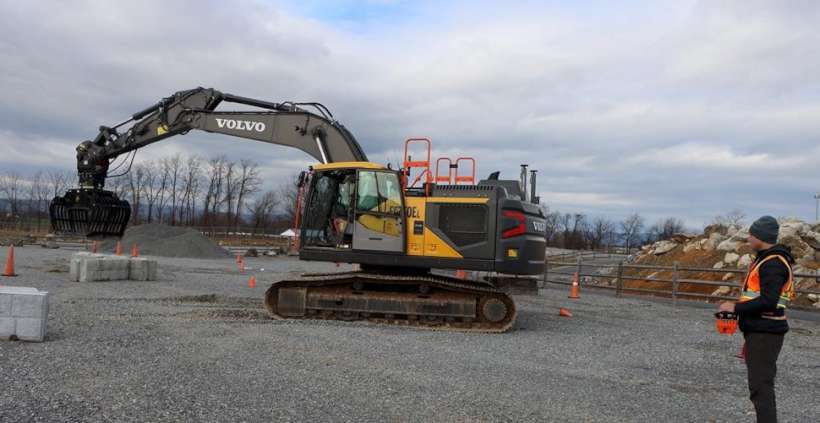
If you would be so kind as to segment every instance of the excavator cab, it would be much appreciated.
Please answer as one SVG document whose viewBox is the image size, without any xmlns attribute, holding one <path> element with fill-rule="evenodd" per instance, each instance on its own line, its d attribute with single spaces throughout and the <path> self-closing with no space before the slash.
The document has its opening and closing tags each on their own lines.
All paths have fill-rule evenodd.
<svg viewBox="0 0 820 423">
<path fill-rule="evenodd" d="M 403 199 L 399 173 L 375 164 L 362 162 L 315 165 L 307 183 L 308 187 L 303 218 L 301 225 L 301 247 L 308 248 L 388 252 L 402 253 L 404 249 L 404 234 Z"/>
</svg>

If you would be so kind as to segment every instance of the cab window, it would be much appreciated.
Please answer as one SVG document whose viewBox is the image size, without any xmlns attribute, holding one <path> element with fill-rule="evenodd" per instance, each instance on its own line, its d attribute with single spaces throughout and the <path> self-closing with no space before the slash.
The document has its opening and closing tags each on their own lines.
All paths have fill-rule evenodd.
<svg viewBox="0 0 820 423">
<path fill-rule="evenodd" d="M 357 211 L 362 212 L 381 213 L 388 214 L 401 215 L 402 210 L 401 187 L 396 173 L 388 172 L 360 171 L 358 175 L 357 192 Z"/>
<path fill-rule="evenodd" d="M 395 173 L 379 172 L 377 175 L 379 197 L 379 211 L 383 213 L 392 214 L 401 214 L 402 210 L 402 206 L 400 188 L 398 177 Z"/>
<path fill-rule="evenodd" d="M 375 172 L 362 171 L 358 173 L 357 194 L 357 211 L 362 212 L 374 212 L 378 211 L 379 201 L 379 196 L 376 176 Z"/>
</svg>

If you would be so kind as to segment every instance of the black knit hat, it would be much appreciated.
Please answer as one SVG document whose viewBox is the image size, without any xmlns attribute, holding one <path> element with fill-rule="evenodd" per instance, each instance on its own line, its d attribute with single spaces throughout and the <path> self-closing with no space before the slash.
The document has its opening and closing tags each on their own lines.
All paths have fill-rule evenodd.
<svg viewBox="0 0 820 423">
<path fill-rule="evenodd" d="M 776 219 L 771 216 L 762 216 L 753 223 L 749 229 L 749 233 L 760 240 L 768 244 L 776 244 L 778 239 L 779 225 Z"/>
</svg>

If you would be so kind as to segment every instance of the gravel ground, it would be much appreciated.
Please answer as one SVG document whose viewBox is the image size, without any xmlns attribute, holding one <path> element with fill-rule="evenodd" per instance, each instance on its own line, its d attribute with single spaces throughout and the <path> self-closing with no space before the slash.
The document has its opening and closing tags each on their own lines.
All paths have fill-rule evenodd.
<svg viewBox="0 0 820 423">
<path fill-rule="evenodd" d="M 0 421 L 203 421 L 207 422 L 246 421 L 595 421 L 618 422 L 653 421 L 752 421 L 743 363 L 732 355 L 740 349 L 741 338 L 716 335 L 710 309 L 681 305 L 676 309 L 665 303 L 586 292 L 579 301 L 566 300 L 566 289 L 548 288 L 545 297 L 517 297 L 519 316 L 515 331 L 500 335 L 448 333 L 356 323 L 267 320 L 260 304 L 268 282 L 304 271 L 336 270 L 333 264 L 300 262 L 292 258 L 248 259 L 258 279 L 256 290 L 247 287 L 247 277 L 238 274 L 233 260 L 160 259 L 162 282 L 68 283 L 67 264 L 71 251 L 17 248 L 17 278 L 1 279 L 0 283 L 46 289 L 52 293 L 46 343 L 0 342 Z M 779 362 L 778 391 L 782 422 L 820 422 L 820 322 L 794 319 Z M 576 316 L 570 319 L 557 317 L 558 306 L 568 306 Z"/>
</svg>

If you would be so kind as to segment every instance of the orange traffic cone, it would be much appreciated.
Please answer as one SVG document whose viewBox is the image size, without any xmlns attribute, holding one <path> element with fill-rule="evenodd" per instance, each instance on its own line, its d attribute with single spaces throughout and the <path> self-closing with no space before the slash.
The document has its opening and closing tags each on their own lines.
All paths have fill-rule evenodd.
<svg viewBox="0 0 820 423">
<path fill-rule="evenodd" d="M 138 257 L 139 255 L 139 253 L 138 248 L 136 243 L 132 243 L 131 253 L 131 257 Z"/>
<path fill-rule="evenodd" d="M 4 272 L 1 276 L 8 277 L 12 277 L 17 276 L 14 270 L 14 246 L 10 244 L 8 251 L 6 263 Z"/>
<path fill-rule="evenodd" d="M 255 276 L 251 275 L 249 279 L 248 286 L 248 287 L 252 289 L 255 288 L 256 281 Z"/>
<path fill-rule="evenodd" d="M 580 298 L 579 292 L 580 288 L 579 283 L 579 277 L 577 271 L 575 274 L 574 272 L 571 288 L 570 294 L 569 294 L 568 298 L 572 299 L 576 299 Z"/>
<path fill-rule="evenodd" d="M 564 317 L 572 317 L 572 315 L 570 311 L 568 309 L 564 308 L 559 308 L 559 316 Z"/>
<path fill-rule="evenodd" d="M 96 254 L 97 252 L 97 241 L 93 241 L 91 247 L 91 253 Z"/>
<path fill-rule="evenodd" d="M 460 269 L 456 270 L 456 278 L 464 280 L 465 278 L 466 280 L 466 273 L 463 269 Z"/>
<path fill-rule="evenodd" d="M 115 255 L 120 256 L 122 255 L 122 251 L 121 242 L 118 240 L 115 247 Z"/>
</svg>

